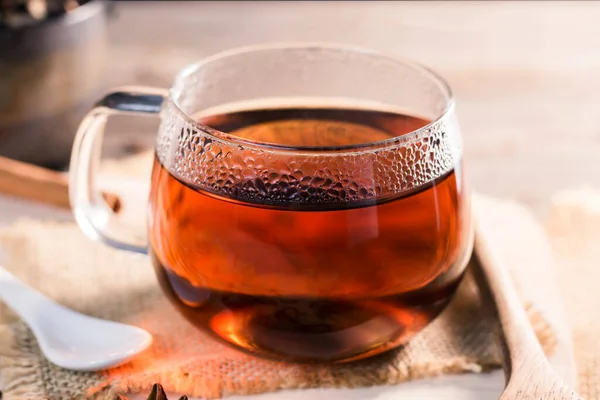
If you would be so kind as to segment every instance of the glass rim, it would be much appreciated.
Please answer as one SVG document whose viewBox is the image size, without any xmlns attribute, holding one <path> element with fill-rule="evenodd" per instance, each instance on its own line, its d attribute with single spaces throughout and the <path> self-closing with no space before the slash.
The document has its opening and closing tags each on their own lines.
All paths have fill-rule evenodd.
<svg viewBox="0 0 600 400">
<path fill-rule="evenodd" d="M 268 151 L 320 153 L 329 153 L 353 151 L 366 151 L 378 148 L 384 148 L 420 139 L 435 131 L 434 127 L 441 123 L 454 111 L 455 101 L 452 89 L 444 78 L 429 68 L 417 62 L 404 58 L 390 55 L 377 51 L 357 46 L 316 42 L 286 42 L 282 43 L 273 43 L 245 46 L 222 51 L 206 57 L 183 68 L 178 72 L 170 89 L 167 100 L 178 115 L 188 124 L 217 140 L 232 144 L 238 144 Z M 436 83 L 445 99 L 445 107 L 438 116 L 423 126 L 400 136 L 397 136 L 382 140 L 341 146 L 293 146 L 282 144 L 266 142 L 243 138 L 211 127 L 192 118 L 183 109 L 177 100 L 179 83 L 204 66 L 212 62 L 234 56 L 267 50 L 286 50 L 289 49 L 300 49 L 331 50 L 368 55 L 369 56 L 382 58 L 427 74 L 429 79 Z"/>
</svg>

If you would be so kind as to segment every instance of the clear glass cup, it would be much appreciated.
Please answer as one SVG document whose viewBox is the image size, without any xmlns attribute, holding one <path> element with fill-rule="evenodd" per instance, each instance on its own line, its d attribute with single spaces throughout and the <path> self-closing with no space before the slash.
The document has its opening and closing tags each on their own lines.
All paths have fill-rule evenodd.
<svg viewBox="0 0 600 400">
<path fill-rule="evenodd" d="M 195 326 L 236 347 L 261 356 L 311 362 L 341 362 L 367 357 L 397 347 L 422 329 L 442 311 L 456 290 L 471 252 L 473 237 L 468 193 L 465 188 L 462 165 L 462 143 L 450 88 L 440 77 L 418 64 L 359 49 L 338 46 L 301 44 L 259 46 L 220 53 L 181 70 L 170 90 L 147 88 L 121 88 L 103 98 L 81 123 L 74 145 L 70 177 L 71 200 L 77 222 L 89 236 L 119 248 L 149 254 L 162 289 L 179 311 Z M 118 113 L 159 114 L 160 120 L 148 208 L 148 237 L 121 225 L 104 202 L 94 183 L 103 126 L 108 116 Z"/>
</svg>

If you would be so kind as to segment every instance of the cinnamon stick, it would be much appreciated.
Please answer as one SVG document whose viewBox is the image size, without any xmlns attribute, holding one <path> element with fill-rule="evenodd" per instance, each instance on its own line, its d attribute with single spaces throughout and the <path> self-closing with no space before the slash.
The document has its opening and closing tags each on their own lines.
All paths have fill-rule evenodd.
<svg viewBox="0 0 600 400">
<path fill-rule="evenodd" d="M 30 200 L 63 208 L 70 209 L 67 177 L 59 172 L 3 157 L 0 156 L 0 193 L 11 195 L 25 199 Z M 110 208 L 117 212 L 121 205 L 118 196 L 110 193 L 103 193 L 103 197 Z"/>
</svg>

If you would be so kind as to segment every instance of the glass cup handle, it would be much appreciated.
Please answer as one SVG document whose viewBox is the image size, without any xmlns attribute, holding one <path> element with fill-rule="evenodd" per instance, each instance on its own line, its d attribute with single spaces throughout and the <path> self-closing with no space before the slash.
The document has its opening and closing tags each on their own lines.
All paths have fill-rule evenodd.
<svg viewBox="0 0 600 400">
<path fill-rule="evenodd" d="M 141 115 L 158 114 L 164 101 L 168 95 L 168 91 L 164 89 L 145 87 L 121 87 L 110 93 L 100 100 L 88 113 L 80 124 L 74 141 L 70 164 L 69 181 L 69 196 L 75 219 L 86 235 L 95 240 L 99 240 L 114 247 L 139 253 L 147 253 L 147 238 L 140 236 L 140 232 L 134 232 L 127 226 L 116 219 L 113 211 L 107 204 L 95 184 L 95 176 L 99 164 L 105 123 L 109 116 L 117 114 Z"/>
</svg>

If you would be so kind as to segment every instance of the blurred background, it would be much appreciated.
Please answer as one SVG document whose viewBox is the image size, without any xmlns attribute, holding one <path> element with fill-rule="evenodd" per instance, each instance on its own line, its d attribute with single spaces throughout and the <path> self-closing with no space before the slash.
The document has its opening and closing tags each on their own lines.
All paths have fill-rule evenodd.
<svg viewBox="0 0 600 400">
<path fill-rule="evenodd" d="M 523 201 L 539 213 L 544 214 L 550 194 L 563 188 L 600 183 L 600 2 L 553 1 L 411 2 L 375 1 L 295 2 L 291 1 L 183 2 L 170 1 L 128 2 L 57 0 L 0 0 L 2 7 L 0 30 L 0 154 L 57 169 L 66 168 L 74 131 L 84 112 L 103 92 L 114 86 L 137 84 L 169 87 L 176 72 L 187 64 L 224 49 L 258 43 L 290 41 L 323 41 L 357 45 L 416 60 L 435 70 L 448 80 L 457 98 L 457 109 L 465 140 L 467 173 L 475 190 Z M 105 141 L 105 157 L 120 157 L 152 147 L 158 119 L 114 118 L 109 124 Z"/>
</svg>

